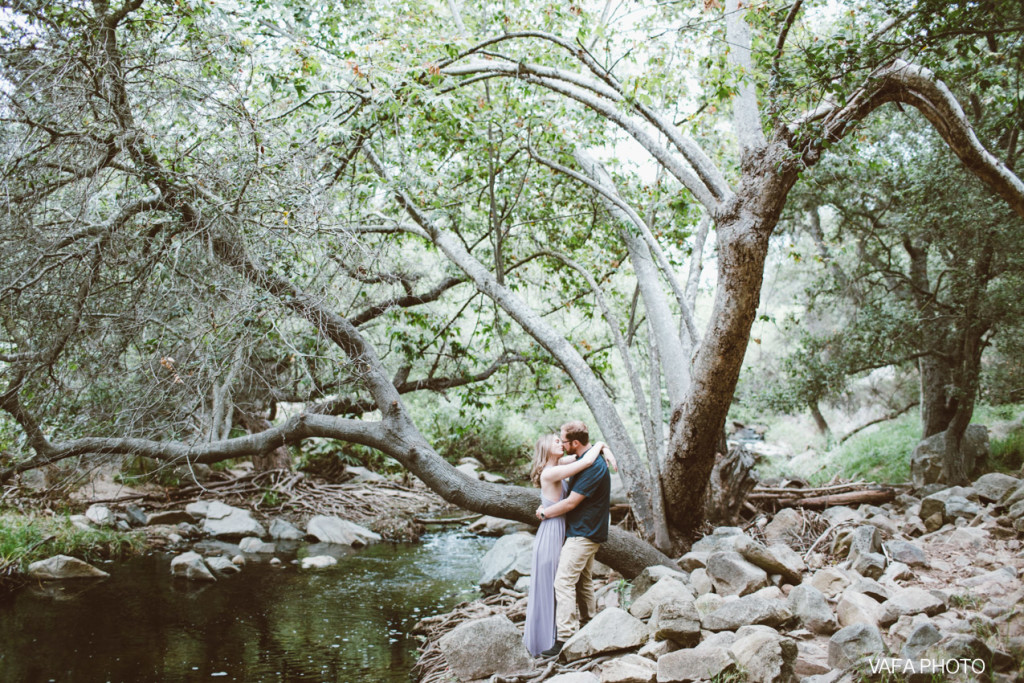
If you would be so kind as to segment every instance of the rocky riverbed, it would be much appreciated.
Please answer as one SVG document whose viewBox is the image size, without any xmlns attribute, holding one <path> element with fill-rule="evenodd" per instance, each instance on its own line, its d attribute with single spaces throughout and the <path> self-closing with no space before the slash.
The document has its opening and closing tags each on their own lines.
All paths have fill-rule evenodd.
<svg viewBox="0 0 1024 683">
<path fill-rule="evenodd" d="M 672 567 L 651 567 L 628 585 L 605 568 L 599 615 L 568 641 L 558 659 L 531 659 L 521 642 L 529 572 L 530 534 L 515 525 L 490 522 L 496 534 L 506 532 L 484 559 L 481 587 L 492 596 L 461 608 L 462 618 L 435 618 L 418 625 L 428 639 L 421 660 L 421 681 L 549 681 L 561 683 L 671 683 L 697 680 L 824 683 L 860 681 L 866 676 L 928 680 L 989 680 L 1007 683 L 1024 678 L 1024 552 L 1024 481 L 1004 474 L 985 474 L 967 488 L 932 484 L 883 506 L 831 507 L 822 513 L 785 509 L 746 528 L 722 527 L 701 539 Z"/>
</svg>

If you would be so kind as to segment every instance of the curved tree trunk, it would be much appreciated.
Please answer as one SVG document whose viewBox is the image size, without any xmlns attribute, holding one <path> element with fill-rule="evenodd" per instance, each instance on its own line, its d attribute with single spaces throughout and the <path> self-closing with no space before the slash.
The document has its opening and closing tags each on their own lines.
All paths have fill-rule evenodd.
<svg viewBox="0 0 1024 683">
<path fill-rule="evenodd" d="M 958 411 L 960 404 L 953 392 L 953 368 L 947 360 L 934 355 L 919 358 L 920 391 L 922 439 L 947 430 Z"/>
<path fill-rule="evenodd" d="M 663 473 L 666 509 L 670 523 L 678 535 L 674 542 L 685 548 L 704 517 L 704 502 L 710 476 L 715 463 L 718 444 L 742 365 L 759 302 L 768 241 L 796 176 L 785 160 L 788 147 L 776 142 L 755 158 L 746 160 L 746 180 L 731 206 L 725 207 L 715 219 L 718 226 L 719 263 L 717 292 L 710 325 L 694 361 L 691 385 L 685 400 L 673 409 L 667 459 Z"/>
</svg>

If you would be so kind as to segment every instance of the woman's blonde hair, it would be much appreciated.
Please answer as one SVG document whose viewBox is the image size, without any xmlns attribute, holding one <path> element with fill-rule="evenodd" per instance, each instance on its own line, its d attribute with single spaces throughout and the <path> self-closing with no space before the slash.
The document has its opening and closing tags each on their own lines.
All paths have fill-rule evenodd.
<svg viewBox="0 0 1024 683">
<path fill-rule="evenodd" d="M 536 486 L 540 487 L 540 475 L 545 466 L 549 454 L 555 445 L 561 438 L 559 434 L 547 434 L 540 437 L 535 446 L 535 452 L 533 464 L 530 474 L 531 481 Z"/>
</svg>

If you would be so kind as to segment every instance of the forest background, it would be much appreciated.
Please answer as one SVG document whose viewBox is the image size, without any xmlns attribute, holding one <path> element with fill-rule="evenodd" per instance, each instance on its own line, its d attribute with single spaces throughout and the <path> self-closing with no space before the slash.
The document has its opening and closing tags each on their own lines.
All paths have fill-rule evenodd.
<svg viewBox="0 0 1024 683">
<path fill-rule="evenodd" d="M 536 492 L 467 479 L 450 462 L 474 454 L 496 468 L 522 457 L 529 442 L 567 417 L 585 417 L 618 454 L 639 536 L 614 534 L 602 559 L 629 572 L 683 550 L 705 517 L 705 496 L 730 420 L 792 425 L 794 447 L 822 454 L 866 421 L 904 415 L 900 445 L 868 449 L 876 467 L 898 464 L 916 439 L 945 432 L 945 476 L 964 481 L 963 438 L 980 399 L 1011 419 L 1021 398 L 1024 184 L 1018 179 L 1024 20 L 1019 2 L 845 2 L 560 3 L 350 2 L 322 9 L 291 2 L 5 2 L 2 26 L 3 254 L 0 258 L 0 479 L 51 466 L 75 474 L 115 463 L 208 464 L 255 456 L 260 467 L 287 464 L 285 445 L 379 466 L 395 461 L 451 502 L 481 513 L 531 521 Z"/>
</svg>

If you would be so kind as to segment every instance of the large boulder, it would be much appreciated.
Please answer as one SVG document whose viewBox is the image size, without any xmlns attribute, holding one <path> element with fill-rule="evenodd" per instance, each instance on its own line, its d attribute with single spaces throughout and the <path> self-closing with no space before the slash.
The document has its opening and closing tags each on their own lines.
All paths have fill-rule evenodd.
<svg viewBox="0 0 1024 683">
<path fill-rule="evenodd" d="M 777 574 L 782 576 L 783 581 L 792 585 L 800 584 L 802 578 L 800 573 L 790 568 L 762 544 L 745 535 L 735 537 L 734 544 L 734 549 L 745 559 L 752 564 L 762 569 L 769 575 Z"/>
<path fill-rule="evenodd" d="M 531 527 L 524 523 L 506 519 L 490 516 L 483 516 L 468 526 L 466 531 L 480 536 L 497 537 L 517 533 L 531 531 Z"/>
<path fill-rule="evenodd" d="M 762 569 L 752 564 L 734 550 L 733 551 L 715 552 L 709 557 L 706 569 L 718 595 L 745 595 L 753 592 L 768 585 L 768 574 Z"/>
<path fill-rule="evenodd" d="M 877 578 L 881 576 L 886 566 L 886 558 L 881 552 L 881 535 L 877 527 L 869 525 L 864 525 L 856 528 L 852 533 L 850 539 L 850 547 L 847 559 L 850 564 L 850 568 L 862 575 L 871 578 Z"/>
<path fill-rule="evenodd" d="M 650 631 L 656 640 L 670 640 L 682 647 L 693 647 L 699 642 L 701 630 L 701 618 L 695 606 L 693 598 L 672 598 L 657 605 L 648 624 Z"/>
<path fill-rule="evenodd" d="M 316 538 L 321 542 L 339 545 L 347 545 L 355 548 L 362 547 L 381 541 L 380 535 L 353 522 L 334 516 L 318 515 L 310 519 L 307 525 L 307 534 Z"/>
<path fill-rule="evenodd" d="M 609 661 L 601 666 L 601 672 L 600 683 L 655 683 L 657 675 L 657 663 L 645 657 L 635 654 L 629 654 Z"/>
<path fill-rule="evenodd" d="M 481 560 L 482 574 L 479 584 L 485 594 L 497 593 L 503 587 L 512 588 L 521 576 L 530 575 L 534 537 L 529 533 L 521 532 L 503 536 L 496 541 L 494 545 Z"/>
<path fill-rule="evenodd" d="M 561 658 L 569 662 L 605 653 L 638 648 L 648 641 L 649 635 L 648 627 L 640 620 L 620 608 L 608 608 L 597 614 L 592 620 L 565 643 L 561 653 Z"/>
<path fill-rule="evenodd" d="M 678 650 L 661 656 L 657 662 L 657 683 L 686 683 L 691 681 L 716 680 L 721 675 L 736 671 L 737 665 L 727 645 L 706 645 L 702 643 L 698 648 Z"/>
<path fill-rule="evenodd" d="M 269 527 L 269 533 L 270 537 L 277 540 L 292 541 L 300 541 L 304 539 L 306 534 L 302 531 L 286 520 L 278 517 L 271 520 Z"/>
<path fill-rule="evenodd" d="M 792 508 L 784 508 L 775 514 L 773 518 L 763 529 L 764 536 L 769 544 L 780 543 L 789 546 L 799 543 L 806 525 L 806 521 L 800 512 Z"/>
<path fill-rule="evenodd" d="M 945 482 L 942 466 L 945 448 L 945 432 L 940 432 L 921 441 L 915 448 L 912 454 L 910 463 L 911 477 L 915 487 L 920 488 L 932 484 Z M 965 432 L 963 441 L 964 471 L 970 474 L 986 462 L 989 450 L 989 440 L 988 429 L 982 425 L 969 425 Z"/>
<path fill-rule="evenodd" d="M 463 623 L 443 636 L 438 643 L 440 650 L 453 674 L 462 682 L 489 677 L 496 674 L 509 674 L 531 669 L 533 661 L 523 642 L 521 634 L 513 623 L 504 614 Z"/>
<path fill-rule="evenodd" d="M 647 590 L 638 598 L 633 601 L 629 608 L 629 613 L 639 619 L 646 619 L 652 615 L 656 606 L 670 600 L 677 599 L 693 601 L 695 596 L 692 589 L 673 575 L 669 574 L 664 576 L 653 586 Z"/>
<path fill-rule="evenodd" d="M 237 537 L 254 536 L 262 538 L 266 535 L 266 531 L 261 524 L 252 518 L 249 511 L 227 505 L 218 501 L 214 501 L 209 503 L 202 527 L 203 531 L 216 537 Z"/>
<path fill-rule="evenodd" d="M 885 646 L 878 628 L 872 625 L 859 623 L 842 628 L 831 637 L 829 643 L 828 664 L 834 668 L 844 669 L 856 665 L 863 657 L 883 657 L 885 653 Z"/>
<path fill-rule="evenodd" d="M 693 544 L 690 551 L 699 553 L 704 552 L 712 553 L 720 551 L 724 551 L 733 550 L 734 537 L 744 534 L 740 527 L 718 527 L 713 530 L 711 534 L 706 535 Z"/>
<path fill-rule="evenodd" d="M 842 595 L 836 609 L 839 624 L 844 627 L 859 623 L 877 626 L 883 617 L 883 610 L 879 602 L 867 595 L 850 587 Z"/>
<path fill-rule="evenodd" d="M 972 485 L 982 500 L 990 502 L 995 502 L 999 501 L 1010 491 L 1021 485 L 1021 480 L 1017 478 L 1006 474 L 993 472 L 985 474 L 978 478 Z"/>
<path fill-rule="evenodd" d="M 746 674 L 745 680 L 754 683 L 789 683 L 793 677 L 793 666 L 798 653 L 797 645 L 792 639 L 784 637 L 773 629 L 766 626 L 745 626 L 736 631 L 736 639 L 729 648 L 729 652 Z"/>
<path fill-rule="evenodd" d="M 173 558 L 171 562 L 170 569 L 172 576 L 195 581 L 216 581 L 215 577 L 205 563 L 201 555 L 193 551 L 189 551 Z"/>
<path fill-rule="evenodd" d="M 727 600 L 716 610 L 702 618 L 701 622 L 704 629 L 711 631 L 734 631 L 745 625 L 765 625 L 773 627 L 779 627 L 791 620 L 793 616 L 784 600 L 773 600 L 751 595 L 736 599 Z"/>
<path fill-rule="evenodd" d="M 828 603 L 823 593 L 808 583 L 794 587 L 788 597 L 788 605 L 790 610 L 805 628 L 814 633 L 826 635 L 830 635 L 839 629 L 839 624 Z"/>
<path fill-rule="evenodd" d="M 98 526 L 115 526 L 117 522 L 117 518 L 114 514 L 107 506 L 99 504 L 93 504 L 84 513 L 86 518 L 92 523 Z"/>
<path fill-rule="evenodd" d="M 883 614 L 879 624 L 887 626 L 903 616 L 913 616 L 919 614 L 925 614 L 929 616 L 934 616 L 946 610 L 946 605 L 942 600 L 927 590 L 916 587 L 908 587 L 899 591 L 888 600 L 882 604 Z"/>
<path fill-rule="evenodd" d="M 681 583 L 688 583 L 689 578 L 685 572 L 662 565 L 655 565 L 646 568 L 632 581 L 631 598 L 634 601 L 638 600 L 644 593 L 666 576 L 671 577 Z"/>
<path fill-rule="evenodd" d="M 81 560 L 67 555 L 58 555 L 31 563 L 28 567 L 27 574 L 30 579 L 39 580 L 57 580 L 87 578 L 102 578 L 109 577 L 108 573 L 96 568 Z"/>
</svg>

